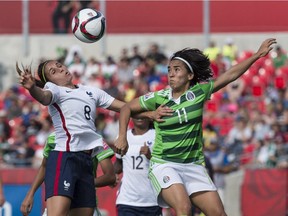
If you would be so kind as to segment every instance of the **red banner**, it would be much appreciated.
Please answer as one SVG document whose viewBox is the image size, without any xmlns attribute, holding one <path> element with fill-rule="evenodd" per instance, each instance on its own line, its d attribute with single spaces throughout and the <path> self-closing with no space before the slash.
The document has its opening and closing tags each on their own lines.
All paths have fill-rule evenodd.
<svg viewBox="0 0 288 216">
<path fill-rule="evenodd" d="M 282 216 L 286 216 L 288 212 L 288 183 L 287 179 L 288 169 L 265 169 L 261 170 L 246 170 L 242 187 L 241 195 L 242 213 L 243 216 L 268 216 L 273 215 Z"/>
</svg>

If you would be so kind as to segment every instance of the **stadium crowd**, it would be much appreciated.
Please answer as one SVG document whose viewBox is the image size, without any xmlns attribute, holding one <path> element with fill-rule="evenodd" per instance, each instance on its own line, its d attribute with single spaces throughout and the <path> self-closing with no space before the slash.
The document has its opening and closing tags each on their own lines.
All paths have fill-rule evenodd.
<svg viewBox="0 0 288 216">
<path fill-rule="evenodd" d="M 271 168 L 278 167 L 288 167 L 288 89 L 287 85 L 288 71 L 288 64 L 286 51 L 279 44 L 269 56 L 260 59 L 240 78 L 212 96 L 206 105 L 205 113 L 203 117 L 204 127 L 204 145 L 205 151 L 213 166 L 215 184 L 220 188 L 224 186 L 223 175 L 243 167 Z M 58 49 L 58 60 L 67 66 L 74 76 L 77 83 L 83 83 L 96 86 L 104 90 L 114 97 L 127 102 L 136 97 L 151 91 L 159 90 L 167 87 L 167 64 L 169 56 L 162 50 L 158 44 L 153 43 L 145 53 L 140 51 L 140 47 L 136 45 L 130 49 L 124 48 L 116 61 L 113 56 L 109 56 L 101 62 L 93 57 L 85 59 L 81 49 L 77 47 Z M 27 91 L 18 85 L 14 85 L 0 94 L 0 161 L 5 166 L 15 166 L 38 167 L 42 159 L 42 151 L 47 137 L 53 130 L 51 120 L 45 107 L 37 104 Z M 250 51 L 239 52 L 232 39 L 227 39 L 224 47 L 218 47 L 214 41 L 204 52 L 210 58 L 215 77 L 222 73 L 232 65 L 252 55 Z M 98 130 L 106 140 L 108 144 L 113 144 L 118 132 L 118 114 L 99 109 L 96 125 Z"/>
</svg>

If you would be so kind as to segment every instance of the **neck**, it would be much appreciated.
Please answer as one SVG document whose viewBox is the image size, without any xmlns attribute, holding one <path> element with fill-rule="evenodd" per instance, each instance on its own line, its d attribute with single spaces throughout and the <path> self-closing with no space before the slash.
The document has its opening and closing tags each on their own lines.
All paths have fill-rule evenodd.
<svg viewBox="0 0 288 216">
<path fill-rule="evenodd" d="M 187 85 L 183 86 L 179 88 L 176 88 L 172 89 L 172 97 L 175 99 L 177 99 L 183 94 L 190 88 L 190 83 Z"/>
</svg>

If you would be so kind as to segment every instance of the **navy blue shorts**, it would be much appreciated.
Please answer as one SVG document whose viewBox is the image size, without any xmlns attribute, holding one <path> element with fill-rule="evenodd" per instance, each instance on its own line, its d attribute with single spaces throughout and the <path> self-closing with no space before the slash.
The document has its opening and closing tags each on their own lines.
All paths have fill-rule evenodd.
<svg viewBox="0 0 288 216">
<path fill-rule="evenodd" d="M 118 205 L 117 206 L 117 215 L 120 216 L 162 216 L 162 208 L 158 206 L 140 207 L 125 205 L 120 204 Z"/>
<path fill-rule="evenodd" d="M 93 170 L 93 165 L 91 156 L 89 154 L 82 152 L 67 152 L 51 151 L 48 156 L 46 165 L 45 182 L 45 189 L 46 193 L 45 198 L 46 200 L 53 196 L 66 196 L 71 198 L 71 208 L 80 208 L 84 207 L 93 208 L 96 206 L 96 197 L 94 181 Z"/>
</svg>

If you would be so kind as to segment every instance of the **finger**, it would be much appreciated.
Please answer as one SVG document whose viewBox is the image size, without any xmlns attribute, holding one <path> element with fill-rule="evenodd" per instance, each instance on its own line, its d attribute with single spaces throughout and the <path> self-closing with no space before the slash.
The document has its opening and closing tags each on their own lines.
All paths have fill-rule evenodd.
<svg viewBox="0 0 288 216">
<path fill-rule="evenodd" d="M 144 146 L 147 146 L 146 141 L 144 142 Z"/>
<path fill-rule="evenodd" d="M 21 61 L 21 65 L 24 73 L 26 73 L 26 70 L 22 62 Z"/>
<path fill-rule="evenodd" d="M 30 64 L 27 68 L 27 71 L 30 75 L 32 72 L 32 60 Z"/>
<path fill-rule="evenodd" d="M 22 75 L 22 71 L 20 69 L 18 65 L 18 62 L 16 60 L 16 70 L 20 77 Z"/>
<path fill-rule="evenodd" d="M 159 123 L 167 122 L 163 119 L 157 119 L 155 120 Z"/>
</svg>

